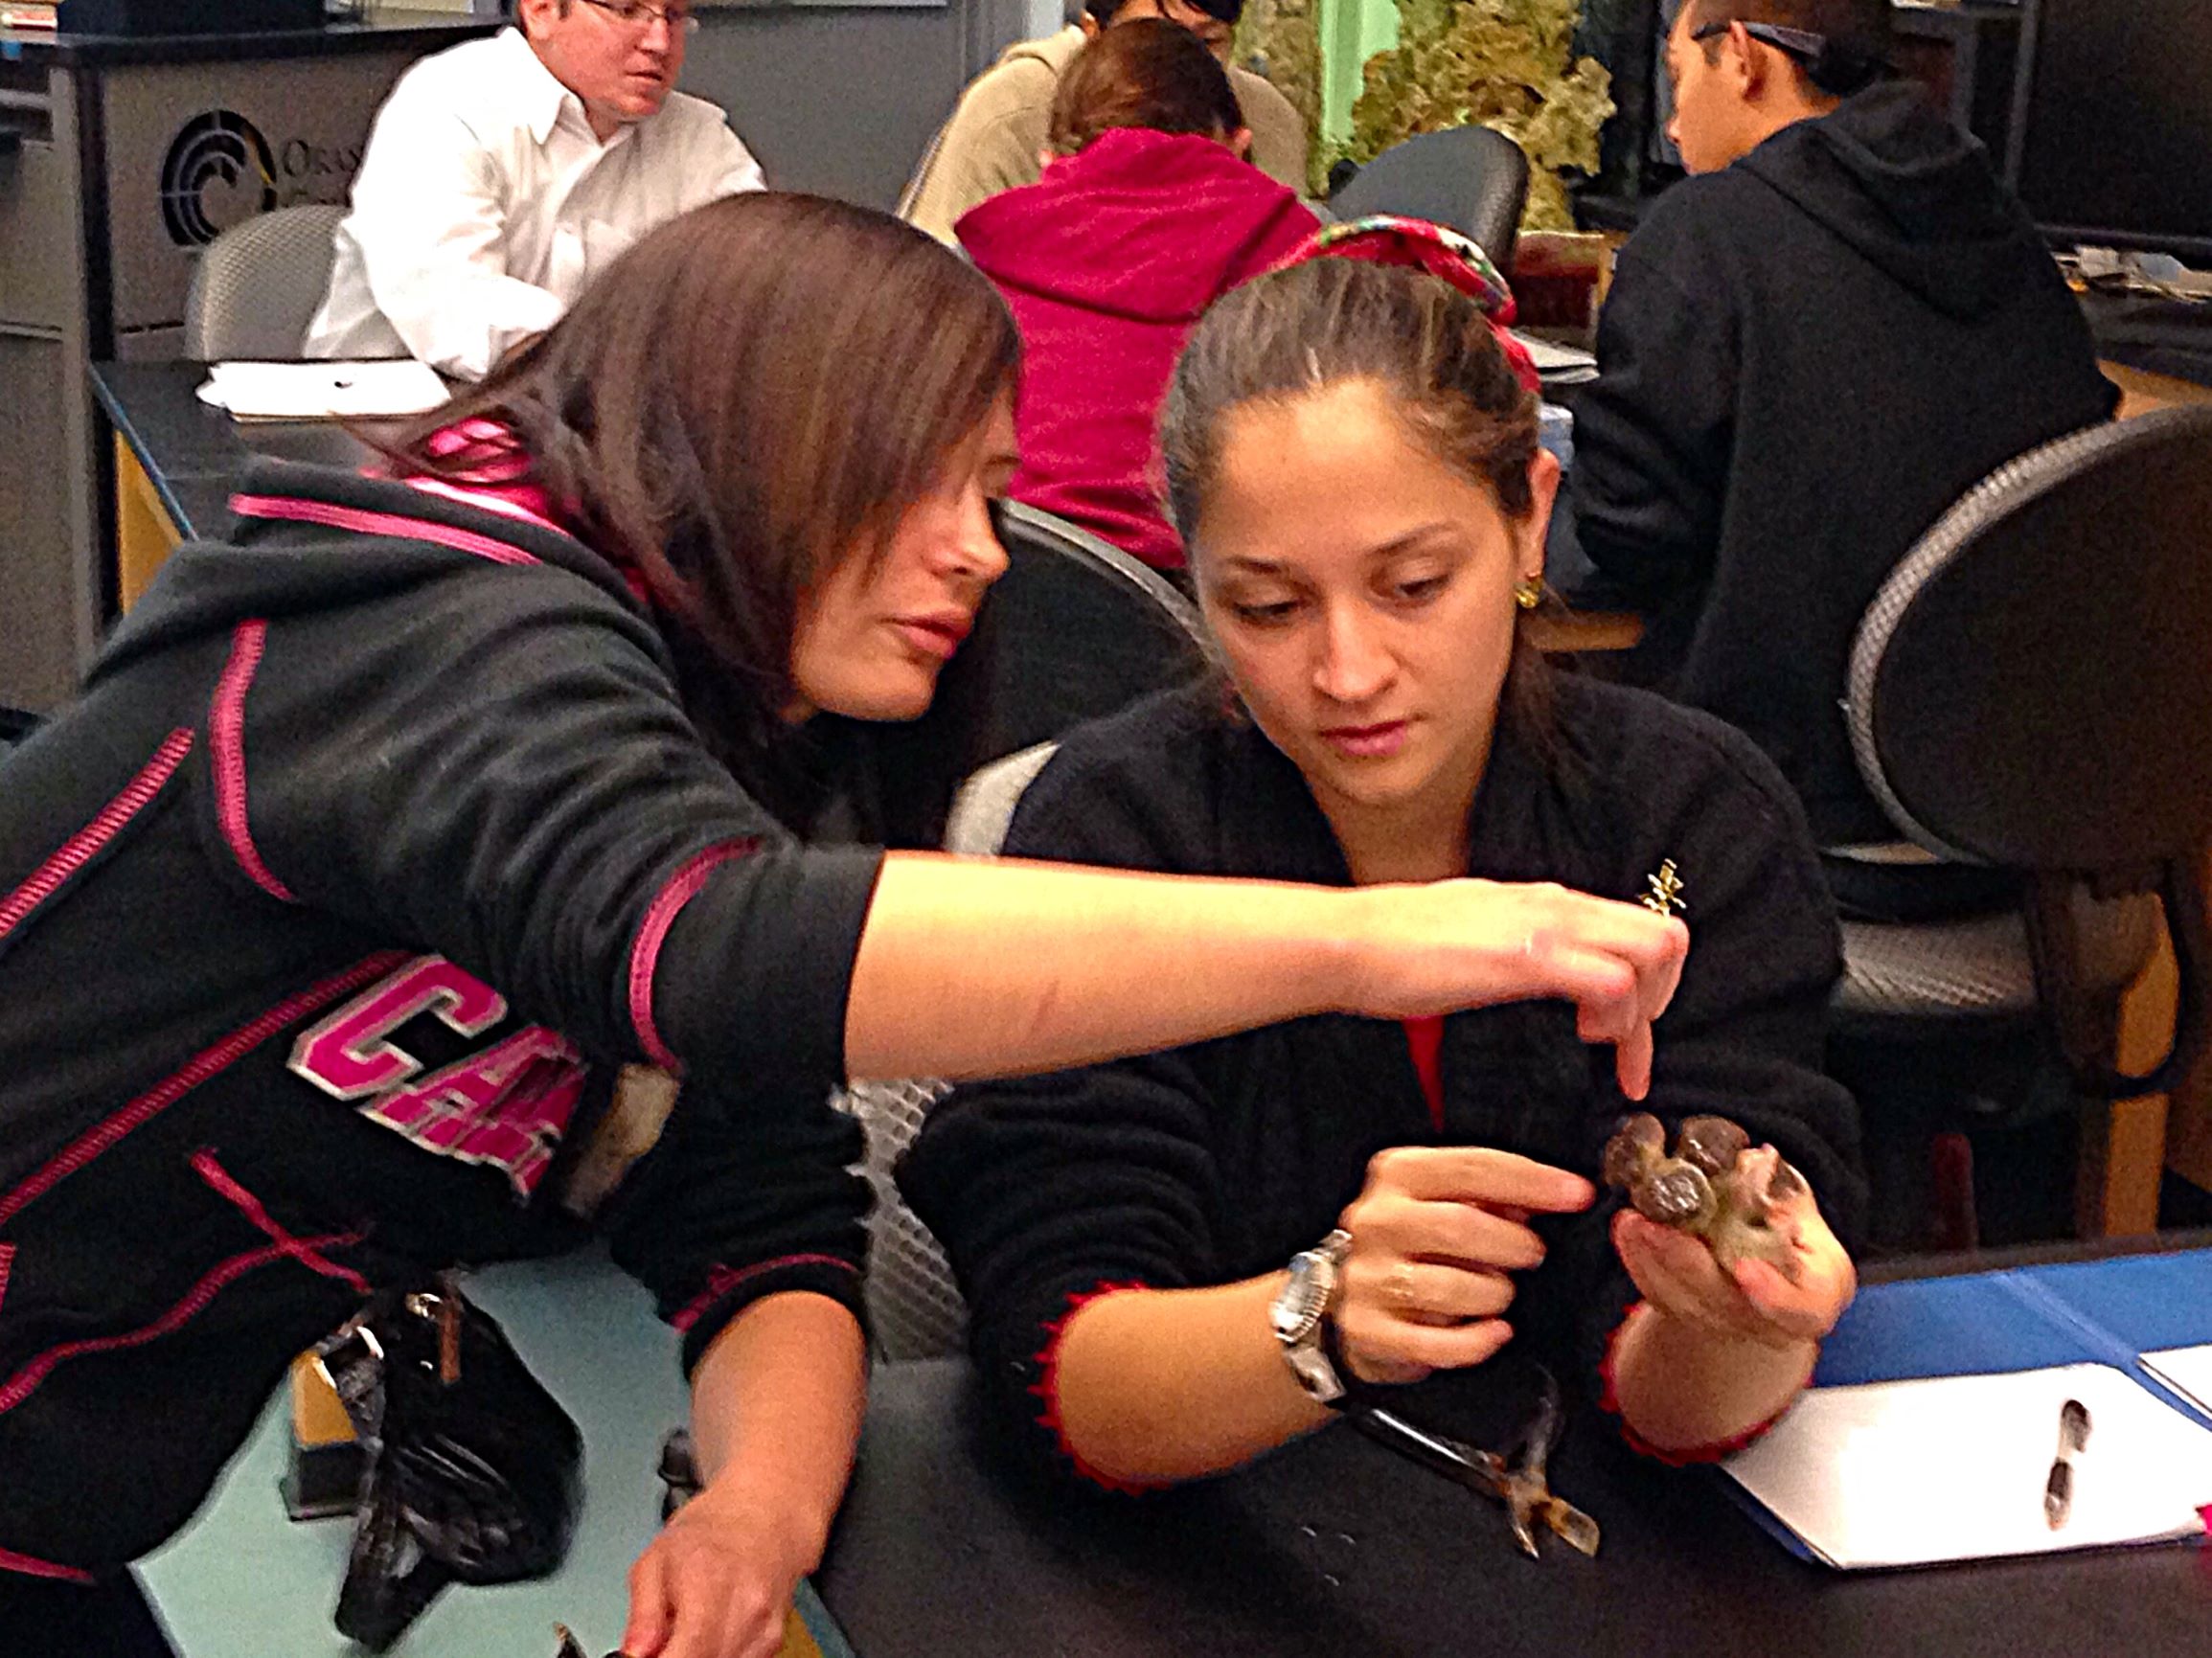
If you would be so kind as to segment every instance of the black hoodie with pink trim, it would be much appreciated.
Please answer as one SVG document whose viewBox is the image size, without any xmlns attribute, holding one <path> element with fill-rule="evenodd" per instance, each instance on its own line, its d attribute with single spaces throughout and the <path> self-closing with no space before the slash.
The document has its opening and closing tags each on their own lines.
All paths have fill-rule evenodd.
<svg viewBox="0 0 2212 1658">
<path fill-rule="evenodd" d="M 0 1569 L 65 1579 L 108 1574 L 186 1522 L 298 1351 L 351 1315 L 365 1291 L 450 1264 L 556 1253 L 587 1235 L 558 1196 L 623 1061 L 682 1070 L 685 1090 L 655 1149 L 632 1167 L 592 1223 L 684 1333 L 687 1367 L 741 1306 L 769 1291 L 811 1289 L 857 1310 L 865 1201 L 855 1127 L 827 1102 L 842 1074 L 845 998 L 880 854 L 804 846 L 709 756 L 681 706 L 665 643 L 612 564 L 558 531 L 389 482 L 272 463 L 251 476 L 235 543 L 184 549 L 114 634 L 77 703 L 0 764 Z"/>
</svg>

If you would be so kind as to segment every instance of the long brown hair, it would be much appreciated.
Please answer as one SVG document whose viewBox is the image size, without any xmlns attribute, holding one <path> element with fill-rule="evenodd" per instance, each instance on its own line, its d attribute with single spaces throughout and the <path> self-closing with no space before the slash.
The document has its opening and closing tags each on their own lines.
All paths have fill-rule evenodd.
<svg viewBox="0 0 2212 1658">
<path fill-rule="evenodd" d="M 1016 381 L 1019 336 L 992 284 L 934 239 L 882 214 L 824 197 L 756 192 L 707 204 L 652 231 L 595 280 L 559 324 L 383 446 L 399 466 L 465 483 L 482 478 L 488 458 L 481 445 L 445 453 L 432 444 L 439 433 L 467 420 L 489 420 L 512 435 L 516 455 L 585 541 L 638 571 L 667 628 L 694 718 L 725 757 L 764 741 L 791 697 L 791 643 L 799 596 L 845 557 L 879 548 L 903 510 L 924 495 Z"/>
<path fill-rule="evenodd" d="M 1479 303 L 1436 276 L 1399 266 L 1323 257 L 1266 275 L 1229 293 L 1208 309 L 1184 348 L 1164 404 L 1161 429 L 1170 512 L 1195 562 L 1203 556 L 1198 528 L 1220 466 L 1220 430 L 1229 413 L 1253 402 L 1292 401 L 1339 383 L 1364 379 L 1382 385 L 1390 407 L 1429 452 L 1489 490 L 1508 518 L 1525 523 L 1535 509 L 1529 470 L 1539 449 L 1538 399 L 1515 377 Z M 1539 651 L 1529 642 L 1525 611 L 1517 620 L 1503 696 L 1503 715 L 1542 754 L 1552 750 L 1548 673 Z"/>
</svg>

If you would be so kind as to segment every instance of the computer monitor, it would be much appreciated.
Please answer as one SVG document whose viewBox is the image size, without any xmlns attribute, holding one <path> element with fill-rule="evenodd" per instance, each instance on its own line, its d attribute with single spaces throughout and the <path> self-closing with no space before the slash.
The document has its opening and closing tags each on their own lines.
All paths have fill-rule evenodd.
<svg viewBox="0 0 2212 1658">
<path fill-rule="evenodd" d="M 2212 0 L 2029 0 L 2033 34 L 2025 97 L 2007 167 L 2032 215 L 2053 241 L 2162 250 L 2201 264 L 2212 260 Z"/>
</svg>

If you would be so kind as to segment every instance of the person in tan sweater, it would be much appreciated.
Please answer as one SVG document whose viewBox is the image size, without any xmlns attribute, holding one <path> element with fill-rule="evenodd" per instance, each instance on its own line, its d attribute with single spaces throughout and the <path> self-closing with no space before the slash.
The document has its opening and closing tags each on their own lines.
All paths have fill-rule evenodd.
<svg viewBox="0 0 2212 1658">
<path fill-rule="evenodd" d="M 949 245 L 955 242 L 954 225 L 964 214 L 993 194 L 1038 180 L 1047 145 L 1048 115 L 1060 77 L 1086 40 L 1114 25 L 1142 18 L 1164 18 L 1191 29 L 1224 63 L 1243 0 L 1088 0 L 1080 21 L 1043 38 L 1015 43 L 967 88 L 953 113 L 927 147 L 899 204 L 898 216 Z M 1262 170 L 1302 195 L 1307 191 L 1307 134 L 1304 120 L 1282 93 L 1259 75 L 1230 65 L 1227 72 L 1252 140 L 1249 160 Z"/>
</svg>

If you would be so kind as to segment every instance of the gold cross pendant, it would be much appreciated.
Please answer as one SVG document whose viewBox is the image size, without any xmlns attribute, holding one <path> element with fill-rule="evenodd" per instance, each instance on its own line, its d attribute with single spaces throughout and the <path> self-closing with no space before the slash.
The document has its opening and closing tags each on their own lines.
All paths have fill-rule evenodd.
<svg viewBox="0 0 2212 1658">
<path fill-rule="evenodd" d="M 1649 892 L 1637 901 L 1655 914 L 1663 916 L 1686 910 L 1686 904 L 1681 895 L 1684 889 L 1673 859 L 1666 859 L 1657 872 L 1647 876 Z"/>
</svg>

